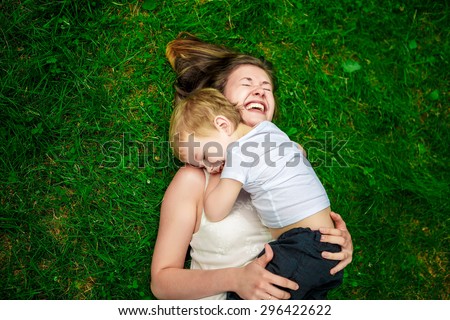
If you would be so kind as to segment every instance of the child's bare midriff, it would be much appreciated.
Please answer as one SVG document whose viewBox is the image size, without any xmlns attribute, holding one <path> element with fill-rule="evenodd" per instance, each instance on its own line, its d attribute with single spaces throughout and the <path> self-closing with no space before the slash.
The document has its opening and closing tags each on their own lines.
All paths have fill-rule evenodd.
<svg viewBox="0 0 450 320">
<path fill-rule="evenodd" d="M 312 230 L 317 230 L 322 227 L 334 228 L 334 224 L 330 216 L 331 209 L 328 207 L 302 220 L 295 223 L 282 228 L 269 228 L 272 235 L 273 239 L 277 239 L 282 234 L 292 229 L 297 228 L 309 228 Z"/>
</svg>

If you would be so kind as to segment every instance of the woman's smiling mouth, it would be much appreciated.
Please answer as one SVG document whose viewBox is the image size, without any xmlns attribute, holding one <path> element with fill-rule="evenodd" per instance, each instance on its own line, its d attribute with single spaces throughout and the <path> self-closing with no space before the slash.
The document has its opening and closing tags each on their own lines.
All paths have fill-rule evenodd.
<svg viewBox="0 0 450 320">
<path fill-rule="evenodd" d="M 245 109 L 248 110 L 259 110 L 261 112 L 265 112 L 265 105 L 259 102 L 251 102 L 246 105 L 245 104 Z"/>
</svg>

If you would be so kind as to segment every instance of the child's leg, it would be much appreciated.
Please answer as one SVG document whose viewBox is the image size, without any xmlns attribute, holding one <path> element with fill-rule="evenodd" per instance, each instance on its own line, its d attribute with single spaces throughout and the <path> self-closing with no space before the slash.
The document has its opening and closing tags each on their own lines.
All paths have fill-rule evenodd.
<svg viewBox="0 0 450 320">
<path fill-rule="evenodd" d="M 274 255 L 273 259 L 267 264 L 266 269 L 271 272 L 289 279 L 298 283 L 300 288 L 296 291 L 288 290 L 291 295 L 291 300 L 311 299 L 322 300 L 326 299 L 328 291 L 338 286 L 342 283 L 343 273 L 342 271 L 333 276 L 329 274 L 331 269 L 339 262 L 321 258 L 321 251 L 338 252 L 342 249 L 337 245 L 320 242 L 320 232 L 302 228 L 297 228 L 289 231 L 280 236 L 278 240 L 269 243 L 273 251 Z M 231 292 L 227 294 L 227 300 L 237 300 L 241 299 L 236 293 Z M 264 250 L 258 256 L 265 254 Z M 279 288 L 285 290 L 285 288 Z"/>
<path fill-rule="evenodd" d="M 336 275 L 334 281 L 330 281 L 326 283 L 321 286 L 311 289 L 304 297 L 303 299 L 306 300 L 326 300 L 329 291 L 341 285 L 342 283 L 342 277 Z"/>
<path fill-rule="evenodd" d="M 342 283 L 343 273 L 341 272 L 333 276 L 330 273 L 330 269 L 335 266 L 338 262 L 324 259 L 320 256 L 322 251 L 337 252 L 341 250 L 339 246 L 320 242 L 320 232 L 302 228 L 298 228 L 289 231 L 284 234 L 276 241 L 270 243 L 274 253 L 274 257 L 267 266 L 266 269 L 276 274 L 290 279 L 298 283 L 300 288 L 295 291 L 290 291 L 291 296 L 291 300 L 312 299 L 325 299 L 329 290 L 338 286 Z"/>
<path fill-rule="evenodd" d="M 239 295 L 234 292 L 228 292 L 227 294 L 227 298 L 225 299 L 230 300 L 242 300 L 242 299 Z"/>
</svg>

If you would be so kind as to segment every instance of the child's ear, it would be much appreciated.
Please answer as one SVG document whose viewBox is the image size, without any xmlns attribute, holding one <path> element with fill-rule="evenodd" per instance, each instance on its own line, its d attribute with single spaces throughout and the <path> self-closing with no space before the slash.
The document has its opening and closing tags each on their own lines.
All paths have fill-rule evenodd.
<svg viewBox="0 0 450 320">
<path fill-rule="evenodd" d="M 214 120 L 214 124 L 217 130 L 225 132 L 226 134 L 230 135 L 233 133 L 234 129 L 232 124 L 229 119 L 224 116 L 220 115 L 217 115 Z"/>
</svg>

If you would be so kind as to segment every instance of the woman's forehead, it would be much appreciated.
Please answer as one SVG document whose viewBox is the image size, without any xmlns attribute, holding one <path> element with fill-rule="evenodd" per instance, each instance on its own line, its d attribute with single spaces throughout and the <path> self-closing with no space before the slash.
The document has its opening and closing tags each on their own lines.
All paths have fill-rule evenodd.
<svg viewBox="0 0 450 320">
<path fill-rule="evenodd" d="M 244 64 L 239 66 L 229 74 L 229 80 L 239 81 L 243 78 L 250 78 L 254 80 L 259 80 L 263 81 L 266 80 L 272 83 L 271 79 L 267 72 L 263 69 L 260 67 L 253 65 L 248 64 Z"/>
</svg>

